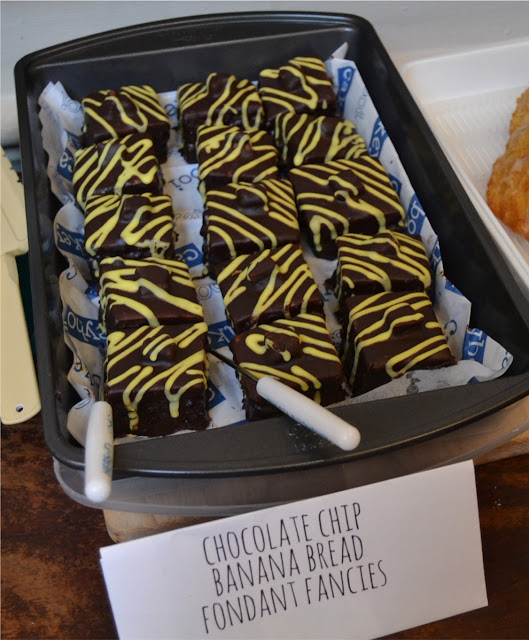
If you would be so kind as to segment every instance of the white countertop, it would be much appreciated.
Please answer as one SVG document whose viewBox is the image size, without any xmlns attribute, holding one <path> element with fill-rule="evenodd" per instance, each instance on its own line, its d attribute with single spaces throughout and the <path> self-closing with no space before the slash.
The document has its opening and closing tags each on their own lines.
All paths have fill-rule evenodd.
<svg viewBox="0 0 529 640">
<path fill-rule="evenodd" d="M 4 1 L 0 2 L 1 20 L 1 142 L 3 146 L 18 144 L 15 90 L 13 74 L 14 64 L 24 55 L 55 44 L 99 32 L 131 25 L 183 16 L 225 12 L 274 10 L 305 11 L 319 11 L 356 14 L 371 22 L 398 67 L 408 61 L 428 56 L 474 48 L 485 45 L 529 36 L 529 2 L 477 1 L 446 1 L 411 2 L 370 0 L 357 2 L 331 1 L 323 4 L 317 1 L 184 1 L 108 1 L 104 2 L 94 1 L 65 2 L 59 1 Z"/>
</svg>

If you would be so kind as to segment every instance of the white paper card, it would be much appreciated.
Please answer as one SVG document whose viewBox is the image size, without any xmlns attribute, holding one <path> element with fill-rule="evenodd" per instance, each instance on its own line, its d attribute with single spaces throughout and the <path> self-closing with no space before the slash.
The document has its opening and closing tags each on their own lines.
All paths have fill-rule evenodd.
<svg viewBox="0 0 529 640">
<path fill-rule="evenodd" d="M 469 461 L 362 487 L 156 535 L 100 549 L 101 562 L 118 632 L 121 639 L 200 638 L 375 638 L 487 605 L 473 464 Z"/>
</svg>

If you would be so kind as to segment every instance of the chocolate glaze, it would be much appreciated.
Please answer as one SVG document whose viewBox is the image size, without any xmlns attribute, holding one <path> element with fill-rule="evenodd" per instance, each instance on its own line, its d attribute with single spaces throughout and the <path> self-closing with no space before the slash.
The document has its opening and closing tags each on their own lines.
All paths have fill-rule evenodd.
<svg viewBox="0 0 529 640">
<path fill-rule="evenodd" d="M 203 321 L 190 326 L 161 326 L 152 328 L 145 326 L 129 330 L 119 330 L 109 334 L 107 340 L 107 355 L 105 363 L 105 398 L 112 406 L 115 437 L 130 435 L 163 436 L 184 429 L 202 430 L 208 426 L 209 418 L 206 407 L 207 360 L 206 356 L 207 326 Z"/>
<path fill-rule="evenodd" d="M 300 232 L 297 216 L 297 210 L 292 185 L 287 180 L 269 179 L 254 184 L 248 183 L 231 184 L 207 191 L 202 232 L 204 239 L 204 260 L 213 276 L 215 275 L 215 265 L 243 254 L 248 254 L 289 244 L 300 244 Z"/>
<path fill-rule="evenodd" d="M 198 129 L 197 138 L 198 176 L 201 183 L 200 188 L 203 195 L 207 190 L 217 188 L 229 183 L 250 182 L 256 182 L 266 179 L 279 177 L 277 160 L 278 154 L 272 136 L 261 130 L 245 131 L 235 126 L 209 125 L 201 125 Z"/>
<path fill-rule="evenodd" d="M 183 262 L 153 258 L 138 260 L 113 257 L 103 259 L 100 263 L 100 298 L 103 324 L 107 333 L 120 329 L 133 328 L 144 325 L 153 327 L 170 324 L 183 325 L 203 321 L 204 313 L 197 300 L 196 291 L 190 276 L 188 266 Z"/>
<path fill-rule="evenodd" d="M 281 318 L 290 318 L 302 313 L 323 313 L 323 300 L 312 274 L 299 246 L 290 244 L 276 249 L 267 249 L 261 252 L 240 256 L 226 263 L 221 263 L 217 268 L 217 280 L 223 297 L 227 315 L 236 333 L 252 328 L 261 323 L 268 322 Z"/>
<path fill-rule="evenodd" d="M 116 195 L 94 196 L 88 199 L 86 205 L 85 232 L 85 250 L 92 259 L 94 272 L 98 274 L 97 262 L 105 257 L 118 256 L 137 259 L 149 257 L 172 258 L 174 251 L 175 238 L 172 202 L 168 195 L 154 195 L 146 193 L 141 195 L 127 194 L 120 197 Z"/>
<path fill-rule="evenodd" d="M 287 64 L 276 69 L 266 69 L 261 71 L 259 75 L 259 91 L 263 104 L 266 116 L 265 127 L 273 130 L 275 117 L 280 113 L 286 112 L 309 113 L 316 115 L 337 115 L 336 95 L 322 60 L 316 57 L 304 57 L 300 56 L 292 59 Z"/>
<path fill-rule="evenodd" d="M 278 115 L 275 120 L 275 143 L 280 152 L 280 164 L 283 169 L 314 163 L 326 163 L 333 160 L 350 159 L 356 158 L 367 153 L 365 142 L 357 132 L 353 123 L 338 117 L 309 115 L 287 112 Z"/>
<path fill-rule="evenodd" d="M 300 314 L 292 319 L 279 319 L 271 323 L 264 324 L 238 335 L 231 341 L 230 346 L 235 362 L 259 378 L 265 375 L 270 375 L 324 406 L 343 400 L 346 396 L 346 381 L 340 359 L 332 342 L 323 317 L 312 314 Z M 255 420 L 278 414 L 278 410 L 259 395 L 254 381 L 242 376 L 240 380 L 244 396 L 244 404 L 247 420 Z"/>
<path fill-rule="evenodd" d="M 436 318 L 431 301 L 424 292 L 397 293 L 392 291 L 363 296 L 351 296 L 345 300 L 348 318 L 344 325 L 345 343 L 343 362 L 354 395 L 359 395 L 382 385 L 410 370 L 421 369 L 433 369 L 455 364 L 442 329 Z"/>
<path fill-rule="evenodd" d="M 336 293 L 339 303 L 342 308 L 346 298 L 354 294 L 358 295 L 386 291 L 429 291 L 433 283 L 425 248 L 419 236 L 413 236 L 400 232 L 387 230 L 372 236 L 357 234 L 347 234 L 338 238 L 338 265 L 335 276 L 336 282 Z"/>
<path fill-rule="evenodd" d="M 311 247 L 316 256 L 326 259 L 335 259 L 337 255 L 336 239 L 341 235 L 351 232 L 372 235 L 387 228 L 391 228 L 404 230 L 406 215 L 395 191 L 385 170 L 378 160 L 365 154 L 355 159 L 331 161 L 324 164 L 309 164 L 294 168 L 289 173 L 289 177 L 294 187 L 299 213 L 300 225 L 303 229 Z"/>
<path fill-rule="evenodd" d="M 205 83 L 187 83 L 179 87 L 177 94 L 178 118 L 182 135 L 182 153 L 187 162 L 192 163 L 197 162 L 196 148 L 196 140 L 197 130 L 200 125 L 234 125 L 246 130 L 260 128 L 264 113 L 260 96 L 254 85 L 248 79 L 239 79 L 232 75 L 221 73 L 211 73 Z"/>
<path fill-rule="evenodd" d="M 131 134 L 122 138 L 109 140 L 78 150 L 75 154 L 74 163 L 73 184 L 74 194 L 79 205 L 84 209 L 87 199 L 94 195 L 120 195 L 128 193 L 144 193 L 161 194 L 163 185 L 159 164 L 155 154 L 153 142 L 150 137 L 144 134 Z"/>
<path fill-rule="evenodd" d="M 82 101 L 84 117 L 83 136 L 83 146 L 89 146 L 113 138 L 120 138 L 135 132 L 148 134 L 153 140 L 156 155 L 160 163 L 165 162 L 167 157 L 167 144 L 170 132 L 170 124 L 164 108 L 160 104 L 156 91 L 151 87 L 146 85 L 140 86 L 124 86 L 117 90 L 102 90 L 86 96 Z"/>
</svg>

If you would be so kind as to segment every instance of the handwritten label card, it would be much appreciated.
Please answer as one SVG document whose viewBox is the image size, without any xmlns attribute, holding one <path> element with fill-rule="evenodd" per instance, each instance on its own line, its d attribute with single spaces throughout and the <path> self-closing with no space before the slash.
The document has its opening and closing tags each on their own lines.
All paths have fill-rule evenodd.
<svg viewBox="0 0 529 640">
<path fill-rule="evenodd" d="M 189 638 L 375 638 L 487 605 L 473 463 L 465 462 L 455 465 L 165 533 L 101 549 L 101 563 L 120 639 Z"/>
</svg>

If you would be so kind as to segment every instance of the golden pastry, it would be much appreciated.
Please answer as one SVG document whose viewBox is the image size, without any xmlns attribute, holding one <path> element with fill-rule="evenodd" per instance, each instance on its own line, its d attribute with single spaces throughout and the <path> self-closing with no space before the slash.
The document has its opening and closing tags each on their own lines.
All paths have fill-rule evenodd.
<svg viewBox="0 0 529 640">
<path fill-rule="evenodd" d="M 529 240 L 529 89 L 518 100 L 516 109 L 511 120 L 511 134 L 507 143 L 505 151 L 494 163 L 486 194 L 488 204 L 495 215 L 513 230 Z M 518 126 L 518 122 L 527 122 Z"/>
<path fill-rule="evenodd" d="M 515 130 L 521 126 L 529 124 L 529 87 L 523 94 L 518 97 L 516 107 L 511 119 L 509 133 L 512 134 Z"/>
</svg>

